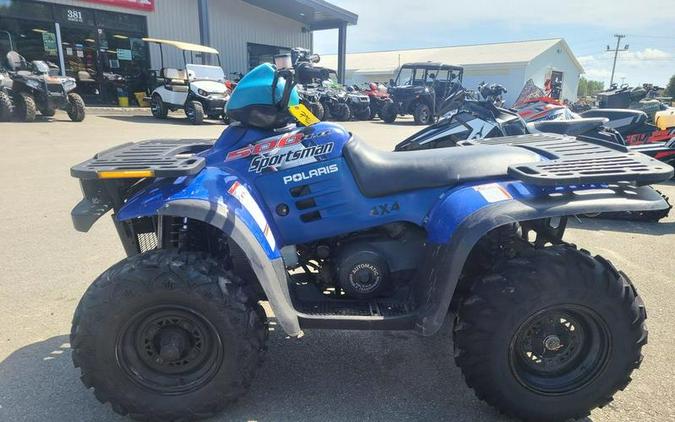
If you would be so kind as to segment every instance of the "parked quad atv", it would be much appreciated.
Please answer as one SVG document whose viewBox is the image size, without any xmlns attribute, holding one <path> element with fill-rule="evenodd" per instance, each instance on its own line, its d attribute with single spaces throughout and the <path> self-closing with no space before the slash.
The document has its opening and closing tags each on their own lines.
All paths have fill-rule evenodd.
<svg viewBox="0 0 675 422">
<path fill-rule="evenodd" d="M 569 138 L 562 149 L 552 135 L 476 141 L 474 146 L 423 151 L 387 152 L 378 150 L 336 124 L 322 122 L 306 127 L 290 126 L 299 98 L 293 87 L 293 69 L 263 64 L 248 72 L 234 92 L 226 110 L 234 121 L 216 141 L 158 140 L 123 145 L 73 167 L 70 173 L 80 179 L 84 197 L 71 213 L 76 230 L 86 231 L 110 209 L 128 257 L 106 270 L 89 288 L 76 309 L 71 334 L 72 356 L 85 385 L 116 412 L 144 420 L 186 420 L 213 416 L 246 392 L 265 349 L 267 317 L 258 301 L 268 301 L 279 328 L 292 337 L 300 337 L 305 329 L 414 330 L 423 335 L 437 334 L 450 310 L 454 315 L 454 351 L 448 350 L 479 397 L 509 415 L 530 420 L 563 420 L 583 417 L 628 385 L 647 339 L 645 307 L 629 277 L 606 260 L 563 241 L 565 216 L 582 213 L 666 207 L 661 197 L 644 184 L 661 182 L 673 175 L 673 169 L 639 154 L 630 155 L 596 143 Z M 618 166 L 640 166 L 640 171 L 616 172 Z M 593 184 L 609 185 L 599 193 Z"/>
<path fill-rule="evenodd" d="M 325 112 L 323 104 L 321 102 L 321 95 L 316 86 L 306 85 L 302 85 L 298 84 L 297 87 L 298 93 L 300 97 L 300 102 L 306 106 L 312 113 L 316 117 L 320 120 L 325 120 Z"/>
<path fill-rule="evenodd" d="M 370 98 L 359 90 L 359 89 L 352 86 L 343 87 L 347 92 L 347 103 L 350 109 L 351 116 L 357 120 L 371 120 Z"/>
<path fill-rule="evenodd" d="M 43 61 L 34 61 L 29 64 L 24 57 L 14 51 L 10 51 L 6 57 L 7 64 L 12 84 L 11 92 L 13 96 L 14 116 L 21 121 L 30 122 L 35 120 L 37 112 L 46 117 L 54 116 L 57 109 L 64 109 L 72 121 L 79 122 L 85 119 L 85 104 L 80 95 L 74 92 L 76 85 L 75 78 L 58 76 L 58 68 Z"/>
<path fill-rule="evenodd" d="M 162 82 L 152 93 L 149 99 L 153 116 L 160 119 L 166 119 L 169 111 L 184 110 L 187 118 L 194 125 L 202 124 L 205 119 L 222 119 L 227 123 L 225 112 L 225 107 L 231 93 L 226 84 L 226 78 L 221 65 L 219 53 L 216 49 L 210 47 L 182 42 L 149 38 L 143 38 L 146 42 L 159 45 L 161 52 L 165 44 L 181 50 L 184 61 L 184 69 L 169 68 L 164 67 L 163 54 L 160 75 Z M 193 52 L 215 56 L 218 62 L 218 66 L 194 64 Z"/>
<path fill-rule="evenodd" d="M 370 119 L 374 119 L 374 118 L 379 116 L 381 118 L 382 109 L 384 108 L 387 103 L 391 103 L 392 101 L 387 91 L 387 89 L 384 85 L 372 82 L 367 84 L 366 83 L 366 87 L 362 92 L 369 97 L 370 103 Z"/>
<path fill-rule="evenodd" d="M 13 112 L 13 108 L 12 95 L 11 90 L 12 82 L 8 73 L 4 70 L 0 63 L 0 122 L 7 121 L 11 119 Z"/>
<path fill-rule="evenodd" d="M 412 63 L 404 64 L 400 69 L 395 80 L 391 80 L 388 90 L 392 102 L 385 104 L 381 112 L 381 118 L 388 123 L 393 123 L 398 115 L 413 114 L 416 124 L 429 125 L 439 116 L 439 106 L 442 101 L 453 93 L 461 85 L 463 74 L 463 68 L 440 63 L 424 62 L 422 63 Z"/>
<path fill-rule="evenodd" d="M 323 106 L 324 112 L 324 120 L 348 121 L 351 117 L 351 110 L 348 103 L 348 100 L 346 91 L 336 88 L 330 86 L 330 84 L 324 84 L 316 89 L 320 96 L 320 101 Z"/>
</svg>

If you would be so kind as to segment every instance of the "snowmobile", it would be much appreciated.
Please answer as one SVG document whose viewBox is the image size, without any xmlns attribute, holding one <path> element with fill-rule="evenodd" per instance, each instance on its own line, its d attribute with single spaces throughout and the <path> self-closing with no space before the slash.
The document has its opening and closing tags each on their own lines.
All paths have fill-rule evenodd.
<svg viewBox="0 0 675 422">
<path fill-rule="evenodd" d="M 554 133 L 574 136 L 580 139 L 609 144 L 625 151 L 644 153 L 656 159 L 675 159 L 675 142 L 648 145 L 627 143 L 620 132 L 611 127 L 611 123 L 620 119 L 607 120 L 607 110 L 602 110 L 599 116 L 586 115 L 570 120 L 540 120 L 526 123 L 519 112 L 495 106 L 493 100 L 478 100 L 476 94 L 462 90 L 444 101 L 452 111 L 446 113 L 437 123 L 410 136 L 395 147 L 395 151 L 406 151 L 461 146 L 472 140 L 534 134 Z M 636 221 L 658 221 L 663 218 L 667 217 L 672 206 L 669 204 L 667 208 L 655 211 L 647 210 L 587 215 L 597 217 L 635 220 Z M 559 113 L 570 112 L 555 104 L 553 108 L 546 108 L 551 113 Z M 638 113 L 644 117 L 644 113 L 633 110 L 621 110 L 621 112 Z M 664 196 L 664 200 L 668 202 L 668 198 Z"/>
<path fill-rule="evenodd" d="M 85 119 L 85 104 L 81 96 L 75 92 L 77 82 L 71 77 L 58 76 L 59 70 L 57 66 L 43 61 L 33 61 L 29 64 L 26 59 L 15 51 L 9 51 L 6 56 L 9 77 L 12 81 L 11 92 L 13 97 L 14 115 L 19 121 L 31 122 L 35 120 L 38 111 L 45 117 L 53 116 L 58 108 L 65 110 L 72 121 L 79 122 Z"/>
<path fill-rule="evenodd" d="M 603 125 L 618 132 L 626 144 L 632 149 L 643 153 L 670 164 L 675 164 L 675 127 L 660 128 L 648 122 L 648 117 L 643 111 L 628 109 L 592 109 L 579 113 L 572 112 L 569 108 L 558 101 L 548 97 L 535 97 L 514 106 L 520 116 L 528 122 L 536 122 L 583 119 L 588 118 L 603 118 L 607 120 Z"/>
<path fill-rule="evenodd" d="M 411 330 L 426 336 L 438 333 L 449 312 L 454 316 L 454 351 L 443 351 L 459 365 L 468 383 L 480 398 L 508 415 L 529 420 L 563 420 L 583 417 L 629 384 L 632 371 L 639 367 L 647 337 L 645 307 L 633 282 L 606 259 L 564 242 L 564 217 L 581 213 L 665 208 L 664 200 L 646 185 L 671 178 L 674 169 L 649 158 L 598 142 L 553 134 L 474 140 L 471 146 L 423 151 L 390 152 L 378 150 L 335 123 L 319 122 L 299 103 L 290 56 L 283 55 L 250 71 L 239 83 L 226 108 L 234 122 L 215 140 L 156 140 L 120 145 L 71 168 L 71 174 L 80 180 L 84 199 L 71 211 L 75 229 L 85 232 L 109 211 L 128 256 L 107 270 L 88 288 L 74 314 L 70 341 L 73 361 L 85 386 L 117 413 L 143 420 L 173 421 L 211 417 L 245 394 L 262 357 L 268 335 L 267 316 L 258 301 L 268 301 L 278 326 L 291 338 L 301 338 L 305 329 Z"/>
</svg>

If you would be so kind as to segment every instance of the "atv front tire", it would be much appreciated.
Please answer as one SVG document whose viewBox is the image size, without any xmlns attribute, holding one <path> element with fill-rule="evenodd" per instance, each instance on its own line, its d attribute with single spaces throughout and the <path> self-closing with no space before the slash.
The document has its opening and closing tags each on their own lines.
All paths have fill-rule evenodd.
<svg viewBox="0 0 675 422">
<path fill-rule="evenodd" d="M 392 123 L 395 121 L 398 114 L 397 106 L 392 102 L 387 102 L 383 104 L 383 105 L 379 113 L 380 117 L 384 122 L 388 123 Z"/>
<path fill-rule="evenodd" d="M 190 122 L 194 125 L 202 125 L 204 118 L 204 110 L 202 104 L 198 101 L 189 101 L 185 107 L 185 112 Z"/>
<path fill-rule="evenodd" d="M 625 388 L 631 380 L 630 373 L 642 363 L 641 347 L 647 342 L 646 315 L 643 303 L 629 279 L 600 256 L 593 257 L 568 245 L 558 245 L 529 251 L 508 261 L 492 272 L 476 278 L 459 306 L 454 328 L 455 360 L 462 371 L 468 385 L 475 390 L 477 396 L 508 415 L 530 421 L 560 421 L 585 417 L 594 408 L 603 406 L 610 402 L 614 393 Z"/>
<path fill-rule="evenodd" d="M 168 114 L 168 108 L 164 102 L 159 94 L 153 94 L 150 101 L 150 106 L 152 114 L 155 118 L 162 119 L 166 119 Z"/>
<path fill-rule="evenodd" d="M 83 121 L 86 115 L 86 109 L 84 101 L 80 95 L 76 93 L 68 93 L 68 104 L 66 110 L 69 117 L 73 122 L 79 122 Z"/>
<path fill-rule="evenodd" d="M 323 105 L 319 102 L 313 102 L 315 103 L 310 103 L 310 104 L 309 108 L 313 115 L 319 120 L 323 121 L 325 116 L 325 110 Z"/>
<path fill-rule="evenodd" d="M 341 121 L 348 121 L 351 117 L 351 110 L 348 105 L 349 104 L 343 103 L 338 103 L 334 105 L 332 111 L 331 109 L 331 114 L 336 120 Z"/>
<path fill-rule="evenodd" d="M 355 118 L 358 120 L 370 120 L 371 118 L 371 110 L 369 106 L 368 106 L 356 113 L 355 114 Z"/>
<path fill-rule="evenodd" d="M 14 109 L 12 99 L 6 92 L 0 91 L 0 121 L 8 121 L 11 119 Z"/>
<path fill-rule="evenodd" d="M 88 289 L 78 305 L 73 321 L 70 341 L 73 349 L 73 362 L 81 371 L 81 379 L 85 386 L 94 388 L 96 398 L 103 403 L 110 402 L 114 412 L 141 420 L 168 421 L 201 419 L 214 415 L 245 393 L 261 360 L 267 335 L 264 310 L 250 299 L 247 287 L 239 278 L 223 270 L 219 262 L 203 253 L 168 250 L 153 250 L 121 261 L 102 274 Z"/>
<path fill-rule="evenodd" d="M 33 97 L 29 93 L 23 92 L 19 92 L 15 97 L 15 108 L 14 110 L 16 119 L 20 121 L 29 122 L 33 122 L 36 117 L 37 109 L 35 101 Z"/>
<path fill-rule="evenodd" d="M 427 125 L 432 124 L 433 118 L 430 107 L 427 104 L 420 102 L 415 107 L 413 115 L 415 123 L 419 125 Z"/>
</svg>

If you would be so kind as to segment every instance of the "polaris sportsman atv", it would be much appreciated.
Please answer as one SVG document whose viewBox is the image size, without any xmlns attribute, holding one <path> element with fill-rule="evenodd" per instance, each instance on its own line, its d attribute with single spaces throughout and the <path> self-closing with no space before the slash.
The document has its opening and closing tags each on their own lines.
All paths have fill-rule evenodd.
<svg viewBox="0 0 675 422">
<path fill-rule="evenodd" d="M 75 93 L 76 83 L 74 78 L 58 76 L 59 68 L 44 61 L 33 61 L 29 64 L 24 57 L 14 51 L 9 51 L 6 56 L 7 65 L 12 83 L 11 90 L 13 96 L 14 116 L 21 121 L 30 122 L 35 120 L 37 112 L 46 117 L 54 116 L 56 109 L 64 109 L 72 121 L 79 122 L 85 119 L 85 103 L 79 94 Z"/>
<path fill-rule="evenodd" d="M 226 78 L 222 68 L 218 50 L 210 47 L 182 42 L 149 38 L 143 38 L 146 42 L 159 45 L 161 56 L 161 69 L 159 73 L 162 83 L 154 89 L 149 99 L 152 113 L 155 118 L 166 119 L 169 111 L 184 110 L 187 117 L 191 123 L 197 125 L 202 124 L 205 118 L 226 120 L 225 107 L 230 95 L 230 91 L 226 85 Z M 164 66 L 163 45 L 168 45 L 179 49 L 182 53 L 184 65 L 184 69 L 169 68 Z M 218 62 L 218 66 L 199 64 L 194 64 L 194 52 L 204 55 L 207 54 L 214 55 Z"/>
<path fill-rule="evenodd" d="M 453 94 L 461 85 L 463 74 L 463 68 L 440 63 L 424 62 L 422 63 L 412 63 L 404 64 L 400 69 L 395 80 L 391 79 L 388 91 L 393 102 L 385 104 L 381 112 L 381 118 L 388 123 L 394 122 L 398 115 L 412 114 L 416 124 L 429 125 L 440 115 L 438 107 L 444 99 Z"/>
<path fill-rule="evenodd" d="M 246 393 L 265 348 L 267 316 L 258 302 L 268 300 L 280 329 L 294 338 L 311 329 L 413 330 L 425 336 L 437 333 L 450 309 L 454 316 L 454 357 L 477 396 L 509 415 L 531 420 L 563 420 L 587 415 L 591 409 L 610 403 L 613 393 L 628 386 L 631 372 L 641 364 L 641 348 L 647 341 L 645 306 L 629 278 L 601 256 L 594 256 L 563 241 L 564 216 L 587 212 L 664 208 L 662 197 L 643 185 L 669 179 L 674 169 L 645 156 L 561 135 L 533 135 L 474 141 L 472 146 L 425 151 L 387 152 L 373 148 L 338 125 L 315 121 L 299 103 L 289 56 L 276 57 L 277 67 L 263 63 L 243 77 L 226 108 L 233 122 L 216 141 L 159 140 L 121 145 L 73 167 L 70 173 L 80 179 L 84 197 L 72 212 L 75 229 L 85 232 L 109 210 L 128 256 L 107 270 L 88 288 L 75 313 L 71 335 L 72 355 L 85 386 L 94 388 L 98 399 L 112 404 L 113 411 L 144 420 L 172 421 L 212 416 Z M 308 127 L 294 126 L 292 115 Z M 608 186 L 598 192 L 596 183 Z"/>
</svg>

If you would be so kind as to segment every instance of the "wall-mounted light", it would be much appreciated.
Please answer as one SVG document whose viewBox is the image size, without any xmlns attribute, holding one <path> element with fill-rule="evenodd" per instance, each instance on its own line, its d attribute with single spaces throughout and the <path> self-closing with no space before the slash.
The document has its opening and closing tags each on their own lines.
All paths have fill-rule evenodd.
<svg viewBox="0 0 675 422">
<path fill-rule="evenodd" d="M 115 38 L 120 39 L 128 39 L 128 37 L 123 35 L 116 34 L 112 36 Z"/>
<path fill-rule="evenodd" d="M 48 32 L 48 31 L 41 29 L 37 28 L 33 28 L 32 31 L 35 32 L 40 33 L 44 33 Z"/>
</svg>

